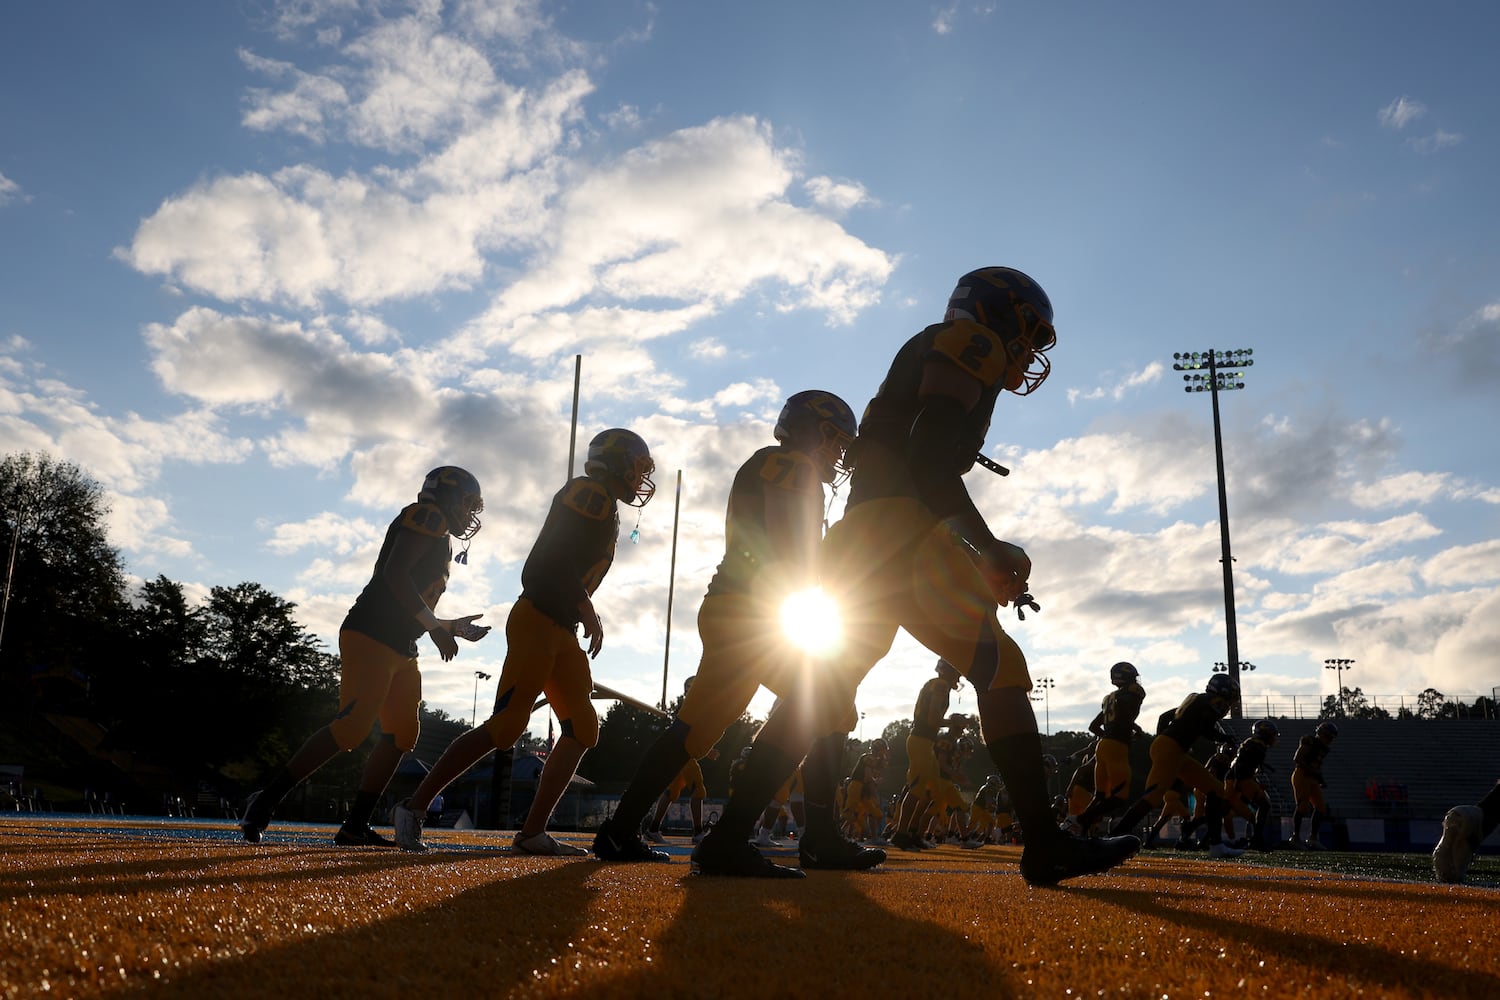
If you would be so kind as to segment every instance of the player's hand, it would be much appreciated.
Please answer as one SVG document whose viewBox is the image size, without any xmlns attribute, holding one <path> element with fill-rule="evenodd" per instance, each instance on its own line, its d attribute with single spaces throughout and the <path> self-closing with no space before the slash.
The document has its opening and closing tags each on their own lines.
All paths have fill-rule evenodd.
<svg viewBox="0 0 1500 1000">
<path fill-rule="evenodd" d="M 1022 548 L 1004 541 L 998 540 L 981 554 L 977 564 L 998 606 L 1005 606 L 1026 592 L 1031 570 L 1031 561 Z"/>
<path fill-rule="evenodd" d="M 593 607 L 591 602 L 586 600 L 579 607 L 584 638 L 588 640 L 587 653 L 590 658 L 596 658 L 603 646 L 603 631 L 602 622 Z"/>
<path fill-rule="evenodd" d="M 433 627 L 428 629 L 428 634 L 437 648 L 442 660 L 446 662 L 454 659 L 458 651 L 457 643 L 452 633 L 449 629 L 449 622 L 440 620 Z"/>
<path fill-rule="evenodd" d="M 491 631 L 491 626 L 481 626 L 473 623 L 483 614 L 477 614 L 456 619 L 449 620 L 448 624 L 451 634 L 471 642 L 477 642 Z"/>
</svg>

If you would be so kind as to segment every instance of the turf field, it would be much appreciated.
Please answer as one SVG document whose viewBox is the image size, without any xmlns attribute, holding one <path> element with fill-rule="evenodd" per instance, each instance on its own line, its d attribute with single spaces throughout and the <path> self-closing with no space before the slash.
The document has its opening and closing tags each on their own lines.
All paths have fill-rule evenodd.
<svg viewBox="0 0 1500 1000">
<path fill-rule="evenodd" d="M 1425 856 L 1279 853 L 1223 862 L 1169 851 L 1147 852 L 1110 875 L 1076 880 L 1054 890 L 1029 889 L 1016 872 L 1017 847 L 894 853 L 886 866 L 866 874 L 814 872 L 804 881 L 740 881 L 689 876 L 686 840 L 672 844 L 672 864 L 604 865 L 594 860 L 512 856 L 507 833 L 434 831 L 431 855 L 331 847 L 332 827 L 274 824 L 262 845 L 245 845 L 230 822 L 44 816 L 0 819 L 0 992 L 6 997 L 414 997 L 863 997 L 1500 997 L 1500 858 L 1480 857 L 1466 886 L 1435 885 Z"/>
</svg>

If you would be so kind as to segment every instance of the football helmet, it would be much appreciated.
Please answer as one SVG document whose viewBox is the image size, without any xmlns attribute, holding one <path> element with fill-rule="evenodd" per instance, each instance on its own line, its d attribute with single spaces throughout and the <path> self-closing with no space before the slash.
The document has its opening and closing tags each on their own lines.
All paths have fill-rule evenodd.
<svg viewBox="0 0 1500 1000">
<path fill-rule="evenodd" d="M 1315 730 L 1314 735 L 1326 743 L 1332 742 L 1339 734 L 1338 728 L 1334 723 L 1325 721 L 1318 726 Z"/>
<path fill-rule="evenodd" d="M 967 319 L 991 330 L 1001 337 L 1012 365 L 1025 367 L 1013 378 L 1007 373 L 1005 388 L 1019 395 L 1027 395 L 1040 386 L 1050 374 L 1050 361 L 1045 354 L 1056 342 L 1052 305 L 1045 291 L 1029 276 L 1018 270 L 1006 267 L 985 267 L 970 272 L 961 277 L 951 295 L 945 315 L 946 320 Z"/>
<path fill-rule="evenodd" d="M 1207 694 L 1224 698 L 1232 702 L 1239 701 L 1240 689 L 1238 683 L 1227 674 L 1216 674 L 1211 677 L 1206 686 L 1205 690 Z"/>
<path fill-rule="evenodd" d="M 1266 719 L 1255 722 L 1252 728 L 1252 736 L 1269 745 L 1274 745 L 1280 731 L 1273 721 Z"/>
<path fill-rule="evenodd" d="M 876 738 L 870 745 L 869 752 L 879 759 L 888 760 L 890 755 L 890 747 L 888 742 L 883 738 Z"/>
<path fill-rule="evenodd" d="M 590 442 L 584 467 L 585 473 L 596 478 L 614 477 L 625 486 L 628 496 L 621 497 L 629 506 L 642 507 L 654 496 L 655 485 L 651 478 L 655 466 L 646 443 L 638 434 L 623 428 L 611 428 L 599 433 Z"/>
<path fill-rule="evenodd" d="M 1136 680 L 1140 676 L 1137 668 L 1129 662 L 1122 661 L 1114 664 L 1110 669 L 1110 681 L 1116 686 L 1123 687 Z"/>
<path fill-rule="evenodd" d="M 481 525 L 479 515 L 484 508 L 480 485 L 475 477 L 464 469 L 454 466 L 441 466 L 427 473 L 418 495 L 418 501 L 435 505 L 444 516 L 449 534 L 461 540 L 468 540 L 477 533 Z"/>
<path fill-rule="evenodd" d="M 967 736 L 961 736 L 956 740 L 955 747 L 959 755 L 970 756 L 975 752 L 974 744 L 971 738 Z"/>
<path fill-rule="evenodd" d="M 773 433 L 777 441 L 810 455 L 818 466 L 822 481 L 838 488 L 849 478 L 850 470 L 844 463 L 845 453 L 857 433 L 857 419 L 848 404 L 838 396 L 823 390 L 807 390 L 796 393 L 787 399 L 778 417 Z"/>
<path fill-rule="evenodd" d="M 959 670 L 955 665 L 943 658 L 939 658 L 935 668 L 937 675 L 950 684 L 956 686 L 959 682 L 961 675 Z"/>
</svg>

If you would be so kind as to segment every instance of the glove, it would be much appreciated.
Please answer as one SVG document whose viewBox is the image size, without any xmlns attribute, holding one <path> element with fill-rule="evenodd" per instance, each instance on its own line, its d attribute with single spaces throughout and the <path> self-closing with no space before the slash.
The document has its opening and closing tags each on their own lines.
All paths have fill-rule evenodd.
<svg viewBox="0 0 1500 1000">
<path fill-rule="evenodd" d="M 1026 592 L 1031 569 L 1031 561 L 1022 548 L 1007 542 L 997 540 L 980 555 L 977 564 L 994 598 L 1000 606 L 1005 606 Z"/>
</svg>

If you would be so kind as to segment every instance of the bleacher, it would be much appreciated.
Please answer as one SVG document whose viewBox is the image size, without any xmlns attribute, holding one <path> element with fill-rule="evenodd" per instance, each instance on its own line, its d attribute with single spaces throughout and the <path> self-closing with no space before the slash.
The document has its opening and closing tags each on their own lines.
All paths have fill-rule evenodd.
<svg viewBox="0 0 1500 1000">
<path fill-rule="evenodd" d="M 1334 817 L 1347 823 L 1353 843 L 1384 842 L 1392 846 L 1431 844 L 1437 839 L 1443 814 L 1454 805 L 1475 802 L 1500 779 L 1500 720 L 1383 720 L 1337 719 L 1339 734 L 1324 764 L 1327 802 Z M 1269 789 L 1277 815 L 1289 816 L 1293 808 L 1289 783 L 1299 738 L 1314 731 L 1321 720 L 1274 718 L 1281 735 L 1266 759 L 1276 772 L 1269 776 Z M 1249 737 L 1255 717 L 1225 721 L 1241 741 Z"/>
</svg>

